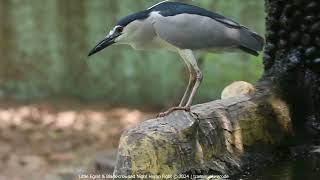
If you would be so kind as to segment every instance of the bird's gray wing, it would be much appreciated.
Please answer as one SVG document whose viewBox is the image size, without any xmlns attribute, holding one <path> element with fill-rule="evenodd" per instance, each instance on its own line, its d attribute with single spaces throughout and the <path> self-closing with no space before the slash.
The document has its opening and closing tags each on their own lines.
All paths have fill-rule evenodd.
<svg viewBox="0 0 320 180">
<path fill-rule="evenodd" d="M 170 16 L 164 17 L 160 15 L 154 18 L 153 24 L 155 31 L 160 38 L 181 49 L 193 49 L 191 50 L 200 49 L 225 48 L 229 48 L 238 45 L 239 30 L 234 28 L 229 27 L 222 23 L 211 18 L 198 15 L 190 14 L 178 14 L 180 15 Z"/>
<path fill-rule="evenodd" d="M 193 14 L 180 14 L 178 15 L 165 17 L 160 15 L 153 17 L 153 23 L 154 29 L 157 34 L 160 38 L 177 47 L 181 49 L 202 50 L 207 50 L 228 51 L 235 48 L 251 50 L 253 54 L 257 54 L 253 52 L 261 50 L 263 46 L 263 42 L 258 38 L 254 36 L 258 36 L 246 28 L 233 28 L 222 23 L 216 20 L 211 18 Z"/>
</svg>

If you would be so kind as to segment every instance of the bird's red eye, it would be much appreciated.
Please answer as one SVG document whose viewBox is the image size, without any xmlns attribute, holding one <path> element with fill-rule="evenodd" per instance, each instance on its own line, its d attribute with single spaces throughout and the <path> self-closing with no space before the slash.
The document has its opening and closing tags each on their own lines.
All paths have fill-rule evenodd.
<svg viewBox="0 0 320 180">
<path fill-rule="evenodd" d="M 116 32 L 121 33 L 123 31 L 123 27 L 120 26 L 116 28 Z"/>
</svg>

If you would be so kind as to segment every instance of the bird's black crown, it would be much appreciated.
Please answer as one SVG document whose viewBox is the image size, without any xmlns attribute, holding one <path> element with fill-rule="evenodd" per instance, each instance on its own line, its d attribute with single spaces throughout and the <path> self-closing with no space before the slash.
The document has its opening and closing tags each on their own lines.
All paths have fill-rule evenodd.
<svg viewBox="0 0 320 180">
<path fill-rule="evenodd" d="M 135 13 L 127 16 L 119 20 L 116 24 L 116 25 L 124 27 L 130 23 L 136 20 L 141 20 L 145 19 L 149 17 L 149 12 L 147 11 L 140 11 L 142 12 Z"/>
</svg>

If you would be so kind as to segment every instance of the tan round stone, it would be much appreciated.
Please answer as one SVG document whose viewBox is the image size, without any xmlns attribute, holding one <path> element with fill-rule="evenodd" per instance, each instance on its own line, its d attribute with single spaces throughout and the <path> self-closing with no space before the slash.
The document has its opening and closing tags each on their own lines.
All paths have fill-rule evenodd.
<svg viewBox="0 0 320 180">
<path fill-rule="evenodd" d="M 237 96 L 242 95 L 250 94 L 255 92 L 256 89 L 255 88 L 253 85 L 247 82 L 243 81 L 237 81 L 227 86 L 223 91 L 221 95 L 221 99 L 226 99 Z"/>
</svg>

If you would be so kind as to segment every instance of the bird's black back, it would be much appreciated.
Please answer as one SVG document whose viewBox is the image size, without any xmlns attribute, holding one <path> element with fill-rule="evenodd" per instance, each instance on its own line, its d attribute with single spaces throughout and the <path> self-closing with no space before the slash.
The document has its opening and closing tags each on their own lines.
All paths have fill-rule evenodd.
<svg viewBox="0 0 320 180">
<path fill-rule="evenodd" d="M 187 4 L 175 2 L 163 2 L 147 10 L 151 12 L 153 11 L 157 11 L 163 16 L 174 16 L 180 14 L 193 14 L 208 17 L 216 20 L 220 22 L 229 26 L 237 28 L 241 28 L 242 26 L 238 23 L 221 15 L 218 14 L 199 7 Z"/>
<path fill-rule="evenodd" d="M 194 14 L 211 18 L 231 27 L 238 28 L 242 28 L 243 26 L 234 21 L 216 13 L 206 10 L 206 9 L 191 5 L 182 3 L 174 2 L 163 2 L 149 9 L 136 13 L 132 14 L 121 19 L 117 22 L 117 25 L 123 26 L 123 27 L 135 20 L 142 20 L 148 18 L 151 12 L 155 12 L 156 11 L 160 13 L 161 15 L 166 17 L 169 16 L 173 16 L 181 14 Z"/>
</svg>

